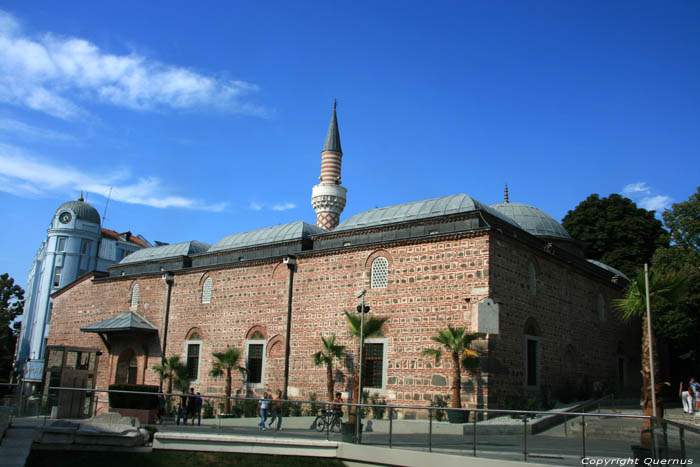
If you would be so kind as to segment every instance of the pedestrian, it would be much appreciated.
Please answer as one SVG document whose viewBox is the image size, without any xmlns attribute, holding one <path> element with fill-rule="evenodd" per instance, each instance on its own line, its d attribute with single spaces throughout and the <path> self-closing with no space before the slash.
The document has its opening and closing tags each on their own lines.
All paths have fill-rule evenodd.
<svg viewBox="0 0 700 467">
<path fill-rule="evenodd" d="M 269 423 L 268 427 L 271 428 L 275 419 L 277 422 L 276 431 L 281 431 L 282 417 L 282 391 L 278 389 L 276 394 L 273 399 L 271 403 L 271 410 L 272 416 Z"/>
<path fill-rule="evenodd" d="M 259 424 L 259 428 L 265 432 L 265 422 L 267 418 L 269 409 L 270 400 L 269 398 L 270 396 L 268 392 L 264 392 L 264 393 L 259 402 L 259 411 L 261 419 Z"/>
<path fill-rule="evenodd" d="M 186 425 L 187 417 L 187 402 L 188 398 L 186 392 L 183 392 L 180 397 L 180 402 L 178 406 L 178 413 L 177 418 L 176 425 L 180 425 L 180 419 L 182 418 L 184 424 Z"/>
<path fill-rule="evenodd" d="M 198 422 L 198 426 L 201 426 L 201 413 L 203 404 L 203 400 L 200 392 L 197 392 L 196 403 L 196 407 Z"/>
<path fill-rule="evenodd" d="M 194 392 L 194 388 L 190 388 L 190 393 L 187 400 L 187 415 L 191 420 L 191 425 L 194 425 L 194 423 L 197 411 L 197 398 Z"/>
<path fill-rule="evenodd" d="M 165 406 L 166 404 L 164 396 L 160 393 L 157 397 L 157 424 L 162 424 L 163 422 L 163 417 L 165 414 Z"/>
<path fill-rule="evenodd" d="M 693 392 L 695 397 L 694 404 L 694 411 L 696 414 L 700 413 L 700 384 L 694 379 L 696 378 L 690 377 L 689 385 Z"/>
</svg>

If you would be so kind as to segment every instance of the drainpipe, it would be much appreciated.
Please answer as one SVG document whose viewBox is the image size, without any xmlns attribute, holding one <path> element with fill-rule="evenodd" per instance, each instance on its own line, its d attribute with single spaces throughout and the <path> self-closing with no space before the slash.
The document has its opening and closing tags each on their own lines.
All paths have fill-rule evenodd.
<svg viewBox="0 0 700 467">
<path fill-rule="evenodd" d="M 286 330 L 285 353 L 284 378 L 284 389 L 283 399 L 288 399 L 289 368 L 290 352 L 291 327 L 292 315 L 293 289 L 294 274 L 296 267 L 296 258 L 293 256 L 284 257 L 284 262 L 288 267 L 290 272 L 289 276 L 288 289 L 287 320 Z"/>
<path fill-rule="evenodd" d="M 167 342 L 167 337 L 169 317 L 170 305 L 172 289 L 174 282 L 174 276 L 172 272 L 168 271 L 162 275 L 162 278 L 165 282 L 167 286 L 166 304 L 164 310 L 161 328 L 162 350 L 161 357 L 163 361 L 165 359 Z M 159 392 L 162 392 L 163 386 L 163 382 L 161 379 L 159 387 Z"/>
</svg>

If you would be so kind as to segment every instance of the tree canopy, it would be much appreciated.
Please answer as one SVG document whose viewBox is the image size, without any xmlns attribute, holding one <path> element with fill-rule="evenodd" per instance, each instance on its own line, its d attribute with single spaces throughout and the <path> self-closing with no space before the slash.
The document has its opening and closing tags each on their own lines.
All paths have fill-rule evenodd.
<svg viewBox="0 0 700 467">
<path fill-rule="evenodd" d="M 0 381 L 4 379 L 9 379 L 12 365 L 17 337 L 19 333 L 19 322 L 12 324 L 14 320 L 22 314 L 24 305 L 24 291 L 19 285 L 15 284 L 14 279 L 10 277 L 8 273 L 0 274 Z"/>
<path fill-rule="evenodd" d="M 671 231 L 671 239 L 676 245 L 692 249 L 700 253 L 700 187 L 698 187 L 696 193 L 690 196 L 688 200 L 684 202 L 673 204 L 671 209 L 665 210 L 662 215 L 666 226 Z"/>
<path fill-rule="evenodd" d="M 661 221 L 655 219 L 655 212 L 639 208 L 633 201 L 618 194 L 612 194 L 603 199 L 597 194 L 592 194 L 575 208 L 567 213 L 562 222 L 563 226 L 573 238 L 583 243 L 585 258 L 597 260 L 620 270 L 631 277 L 642 264 L 650 262 L 655 249 L 669 245 L 669 234 L 663 229 Z"/>
</svg>

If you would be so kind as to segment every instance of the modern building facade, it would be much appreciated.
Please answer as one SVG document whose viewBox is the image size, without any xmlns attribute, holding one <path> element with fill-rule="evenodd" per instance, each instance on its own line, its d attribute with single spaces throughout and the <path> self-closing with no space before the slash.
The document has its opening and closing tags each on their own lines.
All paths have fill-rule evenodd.
<svg viewBox="0 0 700 467">
<path fill-rule="evenodd" d="M 317 215 L 317 226 L 301 221 L 230 235 L 211 245 L 193 241 L 137 251 L 101 273 L 90 274 L 55 293 L 49 347 L 77 346 L 95 359 L 95 374 L 91 384 L 103 389 L 116 382 L 159 384 L 154 368 L 163 356 L 180 355 L 187 365 L 191 384 L 204 394 L 224 394 L 224 379 L 209 376 L 215 353 L 232 346 L 242 351 L 249 376 L 233 375 L 238 395 L 286 388 L 289 397 L 325 396 L 326 370 L 315 366 L 311 355 L 320 349 L 321 338 L 335 334 L 339 343 L 346 346 L 346 357 L 336 363 L 336 390 L 350 393 L 360 345 L 349 331 L 344 312 L 355 312 L 359 291 L 363 290 L 372 315 L 388 318 L 380 333 L 365 340 L 362 387 L 391 401 L 419 406 L 430 405 L 437 395 L 448 395 L 452 376 L 449 360 L 436 363 L 422 351 L 436 345 L 430 338 L 449 325 L 485 334 L 476 344 L 481 353 L 479 371 L 462 379 L 462 393 L 465 406 L 500 407 L 512 394 L 539 397 L 562 386 L 598 383 L 609 390 L 635 387 L 639 367 L 637 329 L 620 323 L 611 311 L 612 300 L 620 296 L 626 279 L 618 270 L 584 259 L 582 250 L 557 221 L 537 208 L 508 201 L 490 206 L 464 193 L 361 212 L 339 222 L 347 191 L 340 184 L 341 147 L 335 108 L 323 150 L 320 184 L 313 188 L 312 203 Z M 47 379 L 62 368 L 47 369 Z"/>
<path fill-rule="evenodd" d="M 25 381 L 35 383 L 42 382 L 46 339 L 50 329 L 49 325 L 52 306 L 50 295 L 64 286 L 93 271 L 104 271 L 106 266 L 117 263 L 132 252 L 151 245 L 141 236 L 132 236 L 130 232 L 119 233 L 108 229 L 101 228 L 101 220 L 98 211 L 84 200 L 82 194 L 77 200 L 64 203 L 54 213 L 47 234 L 46 240 L 40 245 L 29 273 L 22 324 L 16 352 L 15 369 L 23 371 Z"/>
</svg>

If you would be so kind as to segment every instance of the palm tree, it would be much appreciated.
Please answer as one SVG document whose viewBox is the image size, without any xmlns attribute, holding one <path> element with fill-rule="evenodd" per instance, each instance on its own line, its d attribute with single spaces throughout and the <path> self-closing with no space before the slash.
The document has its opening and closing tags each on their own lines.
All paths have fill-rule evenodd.
<svg viewBox="0 0 700 467">
<path fill-rule="evenodd" d="M 370 338 L 379 334 L 383 325 L 389 319 L 385 317 L 371 317 L 373 316 L 364 318 L 364 327 L 362 327 L 362 331 L 363 339 Z M 362 321 L 359 315 L 352 314 L 346 311 L 345 313 L 349 328 L 350 334 L 359 338 L 360 336 L 361 323 Z M 352 398 L 354 404 L 359 402 L 359 384 L 358 367 L 356 367 L 353 377 L 353 394 Z M 352 423 L 355 416 L 355 407 L 350 408 L 350 423 Z M 357 363 L 362 365 L 362 362 Z"/>
<path fill-rule="evenodd" d="M 215 377 L 220 377 L 225 373 L 226 377 L 225 396 L 226 394 L 225 407 L 225 413 L 229 414 L 231 406 L 231 394 L 232 380 L 231 371 L 237 369 L 243 374 L 245 369 L 238 364 L 241 356 L 241 352 L 234 348 L 230 347 L 222 352 L 215 352 L 212 354 L 216 360 L 210 372 L 210 376 Z"/>
<path fill-rule="evenodd" d="M 188 368 L 184 365 L 180 365 L 175 369 L 173 377 L 173 382 L 175 387 L 179 389 L 184 393 L 186 393 L 189 387 L 190 383 L 190 379 L 188 373 Z"/>
<path fill-rule="evenodd" d="M 647 325 L 646 302 L 646 293 L 644 272 L 640 270 L 632 281 L 628 284 L 623 298 L 614 301 L 615 306 L 618 310 L 620 319 L 624 322 L 628 322 L 635 318 L 642 318 L 642 354 L 641 358 L 642 366 L 642 387 L 641 402 L 644 415 L 654 415 L 659 418 L 663 418 L 663 399 L 659 396 L 664 384 L 656 380 L 654 390 L 657 402 L 656 414 L 653 414 L 651 379 L 651 365 L 649 359 L 649 343 L 652 343 L 653 360 L 654 366 L 653 370 L 655 375 L 659 375 L 659 360 L 653 327 Z M 685 278 L 678 276 L 661 276 L 650 270 L 649 279 L 649 293 L 650 305 L 659 299 L 675 304 L 679 302 L 685 292 Z M 644 419 L 640 441 L 641 447 L 651 448 L 651 419 Z M 651 335 L 647 332 L 651 328 Z"/>
<path fill-rule="evenodd" d="M 315 353 L 312 357 L 315 365 L 320 367 L 325 365 L 327 376 L 327 384 L 328 400 L 331 401 L 334 399 L 334 391 L 333 364 L 335 359 L 340 359 L 345 351 L 345 346 L 336 344 L 336 335 L 334 334 L 327 339 L 321 336 L 322 346 L 322 350 Z"/>
<path fill-rule="evenodd" d="M 466 327 L 454 328 L 450 324 L 447 329 L 438 330 L 438 336 L 431 337 L 432 340 L 442 345 L 452 358 L 453 379 L 451 388 L 452 392 L 451 403 L 451 408 L 461 408 L 461 374 L 463 370 L 473 370 L 477 368 L 479 364 L 478 352 L 471 349 L 471 345 L 473 341 L 484 337 L 483 333 L 466 333 Z M 435 356 L 436 365 L 441 360 L 443 352 L 443 348 L 431 348 L 423 350 L 423 355 L 428 355 Z"/>
<path fill-rule="evenodd" d="M 162 392 L 162 385 L 164 380 L 168 381 L 167 393 L 172 393 L 174 378 L 177 372 L 181 367 L 184 368 L 184 364 L 180 362 L 180 355 L 174 355 L 168 358 L 162 358 L 161 364 L 155 366 L 153 369 L 159 376 L 161 390 Z"/>
</svg>

